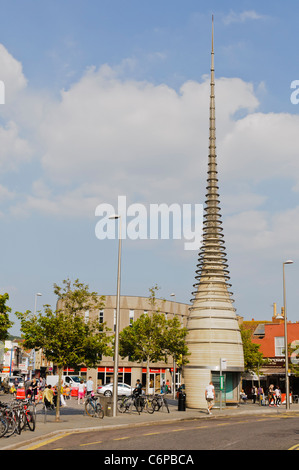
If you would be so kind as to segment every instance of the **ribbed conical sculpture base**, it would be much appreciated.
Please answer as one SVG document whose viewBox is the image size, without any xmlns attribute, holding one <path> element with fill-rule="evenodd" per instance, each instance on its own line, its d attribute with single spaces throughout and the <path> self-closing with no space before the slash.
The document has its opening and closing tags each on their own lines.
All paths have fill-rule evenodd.
<svg viewBox="0 0 299 470">
<path fill-rule="evenodd" d="M 205 209 L 203 235 L 203 243 L 199 256 L 196 278 L 199 282 L 195 285 L 196 289 L 187 325 L 188 332 L 187 343 L 190 355 L 189 362 L 184 368 L 184 376 L 187 406 L 191 408 L 202 408 L 206 407 L 205 389 L 212 378 L 212 372 L 220 371 L 220 359 L 226 359 L 226 374 L 230 374 L 229 379 L 230 396 L 238 401 L 238 384 L 240 373 L 244 369 L 243 348 L 238 322 L 230 292 L 229 273 L 225 250 L 219 200 L 216 150 L 214 61 L 213 34 L 212 30 L 210 117 L 210 135 L 208 181 Z"/>
<path fill-rule="evenodd" d="M 191 408 L 203 408 L 206 406 L 205 393 L 205 389 L 211 379 L 211 371 L 220 371 L 220 359 L 226 359 L 227 372 L 238 373 L 242 371 L 244 367 L 243 356 L 243 347 L 237 318 L 226 285 L 220 282 L 215 284 L 215 278 L 209 280 L 207 276 L 202 283 L 200 282 L 188 321 L 188 335 L 187 342 L 190 355 L 188 364 L 184 369 L 184 376 L 186 391 L 186 396 L 187 406 Z M 235 380 L 234 387 L 238 387 L 238 380 Z"/>
</svg>

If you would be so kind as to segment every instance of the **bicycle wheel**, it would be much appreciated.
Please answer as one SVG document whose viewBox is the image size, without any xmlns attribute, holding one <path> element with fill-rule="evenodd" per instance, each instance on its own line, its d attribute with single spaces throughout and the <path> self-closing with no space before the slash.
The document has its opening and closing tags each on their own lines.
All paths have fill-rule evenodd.
<svg viewBox="0 0 299 470">
<path fill-rule="evenodd" d="M 36 426 L 35 418 L 34 414 L 30 411 L 26 411 L 26 415 L 25 413 L 26 418 L 26 422 L 30 430 L 33 431 L 35 430 L 35 424 Z"/>
<path fill-rule="evenodd" d="M 117 410 L 121 413 L 125 413 L 127 409 L 126 400 L 122 399 L 118 399 L 117 404 Z"/>
<path fill-rule="evenodd" d="M 1 415 L 0 420 L 0 437 L 4 436 L 6 433 L 8 429 L 8 422 L 5 416 L 3 415 Z"/>
<path fill-rule="evenodd" d="M 19 428 L 20 432 L 23 430 L 26 424 L 26 413 L 24 409 L 22 409 L 19 416 Z"/>
<path fill-rule="evenodd" d="M 144 401 L 143 397 L 139 396 L 135 399 L 135 406 L 138 413 L 139 414 L 143 411 L 144 407 Z"/>
<path fill-rule="evenodd" d="M 105 418 L 104 417 L 104 413 L 102 405 L 98 403 L 96 406 L 95 416 L 101 419 Z"/>
<path fill-rule="evenodd" d="M 7 430 L 5 434 L 6 437 L 10 437 L 16 431 L 16 427 L 17 423 L 15 417 L 14 419 L 13 413 L 9 410 L 7 410 L 5 415 L 7 422 L 8 426 Z"/>
<path fill-rule="evenodd" d="M 16 425 L 15 432 L 16 430 L 16 433 L 20 435 L 22 430 L 21 421 L 21 416 L 19 414 L 15 413 L 14 416 L 15 421 Z"/>
<path fill-rule="evenodd" d="M 154 397 L 152 400 L 153 408 L 154 406 L 154 411 L 159 411 L 159 410 L 161 406 L 159 400 L 160 399 L 158 399 Z"/>
<path fill-rule="evenodd" d="M 170 413 L 169 406 L 168 408 L 168 403 L 166 398 L 164 398 L 164 404 L 166 408 L 168 413 Z"/>
<path fill-rule="evenodd" d="M 146 411 L 150 414 L 153 414 L 154 413 L 155 409 L 153 401 L 154 400 L 148 399 L 146 401 L 145 407 Z"/>
<path fill-rule="evenodd" d="M 85 410 L 88 416 L 93 417 L 94 417 L 96 412 L 95 408 L 91 402 L 87 401 L 85 405 Z"/>
</svg>

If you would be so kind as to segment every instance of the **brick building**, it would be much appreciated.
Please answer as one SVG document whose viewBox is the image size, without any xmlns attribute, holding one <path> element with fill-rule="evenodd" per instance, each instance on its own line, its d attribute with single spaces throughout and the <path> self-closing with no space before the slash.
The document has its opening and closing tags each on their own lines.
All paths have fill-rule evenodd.
<svg viewBox="0 0 299 470">
<path fill-rule="evenodd" d="M 285 390 L 285 359 L 284 324 L 284 312 L 282 307 L 281 313 L 277 314 L 276 309 L 276 304 L 273 304 L 273 314 L 272 321 L 256 321 L 253 319 L 250 321 L 243 321 L 242 323 L 245 328 L 251 330 L 253 343 L 260 344 L 260 350 L 268 363 L 260 368 L 258 375 L 253 375 L 250 381 L 248 374 L 246 377 L 247 387 L 252 383 L 257 384 L 259 379 L 264 391 L 267 391 L 270 384 L 278 385 L 284 394 Z M 292 348 L 294 352 L 289 359 L 289 364 L 296 363 L 296 350 L 299 344 L 299 322 L 293 323 L 287 321 L 287 329 L 288 343 Z M 289 368 L 290 386 L 290 390 L 294 396 L 299 395 L 299 379 Z"/>
</svg>

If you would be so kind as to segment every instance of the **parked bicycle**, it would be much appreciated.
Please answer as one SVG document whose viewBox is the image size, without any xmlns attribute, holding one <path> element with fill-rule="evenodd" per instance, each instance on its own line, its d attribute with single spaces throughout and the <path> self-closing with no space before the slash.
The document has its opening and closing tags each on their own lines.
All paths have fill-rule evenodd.
<svg viewBox="0 0 299 470">
<path fill-rule="evenodd" d="M 133 395 L 129 396 L 124 395 L 124 396 L 118 398 L 117 403 L 117 408 L 120 413 L 131 412 L 133 407 L 134 405 L 137 411 L 139 411 L 137 409 L 136 398 L 138 398 Z"/>
<path fill-rule="evenodd" d="M 85 405 L 85 410 L 88 416 L 93 417 L 95 417 L 103 419 L 104 415 L 104 412 L 102 404 L 98 401 L 98 397 L 92 396 L 91 396 L 87 398 Z"/>
<path fill-rule="evenodd" d="M 0 404 L 1 422 L 1 432 L 0 437 L 4 436 L 8 437 L 12 435 L 14 433 L 20 433 L 19 429 L 19 416 L 15 406 L 13 406 L 10 404 L 1 402 Z"/>
<path fill-rule="evenodd" d="M 19 400 L 13 401 L 11 407 L 15 415 L 16 419 L 16 431 L 19 435 L 26 425 L 27 425 L 30 431 L 34 431 L 36 426 L 36 412 L 35 403 L 33 403 L 31 399 L 26 399 L 21 401 Z"/>
<path fill-rule="evenodd" d="M 35 430 L 36 420 L 35 405 L 31 410 L 30 408 L 33 404 L 28 400 L 24 400 L 21 402 L 17 400 L 9 404 L 0 402 L 0 437 L 4 436 L 8 437 L 15 433 L 20 434 L 25 427 L 27 425 L 30 430 L 33 431 Z"/>
<path fill-rule="evenodd" d="M 153 414 L 155 410 L 153 404 L 153 399 L 145 395 L 139 395 L 137 398 L 137 406 L 140 414 L 143 410 L 144 410 L 150 414 Z"/>
<path fill-rule="evenodd" d="M 162 407 L 162 412 L 164 407 L 166 408 L 168 413 L 170 413 L 167 400 L 164 395 L 165 394 L 155 394 L 155 395 L 152 400 L 153 402 L 153 406 L 155 411 L 159 411 Z"/>
<path fill-rule="evenodd" d="M 152 399 L 147 396 L 143 395 L 139 395 L 133 394 L 134 395 L 119 397 L 117 403 L 117 408 L 120 413 L 131 412 L 133 407 L 135 407 L 135 408 L 139 415 L 143 410 L 144 410 L 151 414 L 155 411 L 154 410 L 152 403 Z"/>
</svg>

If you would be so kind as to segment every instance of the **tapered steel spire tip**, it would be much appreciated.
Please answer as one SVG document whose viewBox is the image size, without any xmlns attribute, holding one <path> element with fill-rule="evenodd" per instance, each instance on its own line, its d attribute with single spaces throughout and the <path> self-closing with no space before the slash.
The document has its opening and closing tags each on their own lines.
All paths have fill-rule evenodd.
<svg viewBox="0 0 299 470">
<path fill-rule="evenodd" d="M 213 44 L 214 40 L 214 17 L 212 13 L 212 53 L 214 52 L 214 48 Z"/>
</svg>

